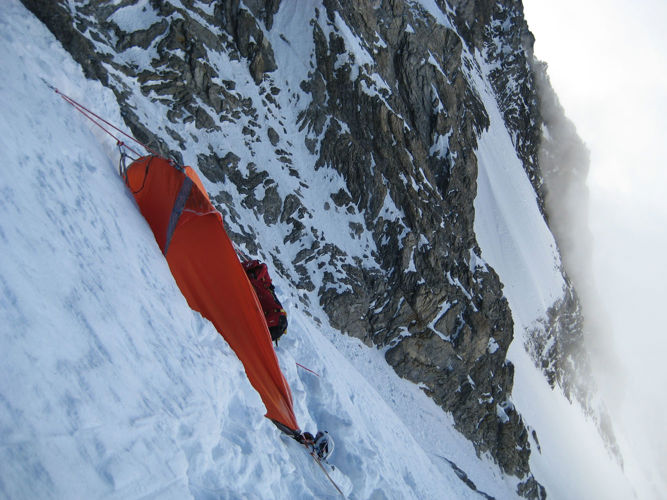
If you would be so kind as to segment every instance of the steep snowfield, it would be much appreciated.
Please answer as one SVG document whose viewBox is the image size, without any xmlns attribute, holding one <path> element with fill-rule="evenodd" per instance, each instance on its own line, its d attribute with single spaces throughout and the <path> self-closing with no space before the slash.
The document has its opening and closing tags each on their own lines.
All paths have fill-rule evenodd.
<svg viewBox="0 0 667 500">
<path fill-rule="evenodd" d="M 482 75 L 474 75 L 476 85 L 490 118 L 491 126 L 481 137 L 478 152 L 479 168 L 477 196 L 475 202 L 475 229 L 483 258 L 493 266 L 500 276 L 515 321 L 515 337 L 507 357 L 515 364 L 515 379 L 513 399 L 528 426 L 537 432 L 539 444 L 532 440 L 531 469 L 539 481 L 545 486 L 550 497 L 559 499 L 582 498 L 626 499 L 635 497 L 633 491 L 621 468 L 607 452 L 594 423 L 586 420 L 578 408 L 570 404 L 559 390 L 552 390 L 523 347 L 530 327 L 546 315 L 546 310 L 562 295 L 564 283 L 559 271 L 560 261 L 553 237 L 540 214 L 534 192 L 517 156 L 490 88 Z"/>
</svg>

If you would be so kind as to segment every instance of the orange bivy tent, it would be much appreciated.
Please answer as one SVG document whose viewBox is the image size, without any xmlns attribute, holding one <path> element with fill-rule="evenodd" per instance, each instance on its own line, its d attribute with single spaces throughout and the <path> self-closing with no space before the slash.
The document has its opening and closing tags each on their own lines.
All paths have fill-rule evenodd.
<svg viewBox="0 0 667 500">
<path fill-rule="evenodd" d="M 294 432 L 299 429 L 294 412 L 291 391 L 281 371 L 260 304 L 224 228 L 221 214 L 212 205 L 200 179 L 191 167 L 181 167 L 169 160 L 156 156 L 145 156 L 131 163 L 125 173 L 125 180 L 150 227 L 177 283 L 190 307 L 211 321 L 239 358 L 253 387 L 257 390 L 267 410 L 266 417 Z"/>
</svg>

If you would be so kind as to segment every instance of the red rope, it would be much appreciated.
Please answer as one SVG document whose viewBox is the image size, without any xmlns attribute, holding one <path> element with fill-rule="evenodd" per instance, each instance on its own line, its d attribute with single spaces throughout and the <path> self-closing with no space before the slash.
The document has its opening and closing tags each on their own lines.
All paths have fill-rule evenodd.
<svg viewBox="0 0 667 500">
<path fill-rule="evenodd" d="M 304 366 L 297 362 L 296 361 L 296 365 L 310 372 L 319 377 L 320 375 L 315 372 L 312 370 Z"/>
<path fill-rule="evenodd" d="M 135 142 L 141 146 L 155 157 L 160 155 L 144 144 L 95 113 L 68 96 L 64 94 L 54 87 L 51 87 L 55 92 L 87 118 L 109 135 L 116 140 L 118 144 L 122 145 L 136 155 L 141 156 L 139 153 L 125 144 L 111 132 L 99 123 L 100 121 L 114 130 Z"/>
</svg>

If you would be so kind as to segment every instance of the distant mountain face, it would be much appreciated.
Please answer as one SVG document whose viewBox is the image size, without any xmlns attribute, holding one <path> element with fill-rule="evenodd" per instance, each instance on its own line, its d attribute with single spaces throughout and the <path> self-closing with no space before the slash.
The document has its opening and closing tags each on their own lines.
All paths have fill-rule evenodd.
<svg viewBox="0 0 667 500">
<path fill-rule="evenodd" d="M 439 406 L 452 414 L 459 430 L 473 442 L 479 453 L 488 452 L 506 473 L 523 478 L 519 494 L 536 499 L 546 494 L 529 470 L 529 431 L 511 401 L 513 366 L 505 357 L 513 336 L 513 319 L 497 273 L 483 259 L 473 228 L 477 178 L 477 140 L 490 121 L 471 76 L 483 61 L 517 154 L 533 186 L 543 215 L 549 191 L 538 155 L 544 121 L 535 81 L 548 85 L 544 68 L 532 58 L 533 39 L 526 25 L 520 3 L 504 0 L 467 1 L 329 0 L 303 2 L 282 0 L 211 1 L 201 0 L 78 1 L 22 0 L 53 32 L 91 78 L 98 79 L 115 92 L 126 122 L 138 139 L 182 162 L 195 165 L 209 181 L 208 187 L 236 244 L 250 254 L 262 256 L 294 286 L 291 292 L 307 309 L 322 308 L 334 328 L 381 349 L 398 374 L 421 385 Z M 586 399 L 586 393 L 568 373 L 572 364 L 584 364 L 580 308 L 574 289 L 568 285 L 534 334 L 528 349 L 552 382 Z"/>
</svg>

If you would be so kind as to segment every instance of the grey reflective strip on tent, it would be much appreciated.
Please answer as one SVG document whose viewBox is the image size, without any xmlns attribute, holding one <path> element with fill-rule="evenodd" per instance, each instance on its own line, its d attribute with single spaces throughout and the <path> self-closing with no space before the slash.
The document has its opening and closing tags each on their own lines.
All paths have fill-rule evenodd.
<svg viewBox="0 0 667 500">
<path fill-rule="evenodd" d="M 176 199 L 171 213 L 166 235 L 165 246 L 163 254 L 166 256 L 171 240 L 179 219 L 183 211 L 192 188 L 193 181 L 188 177 L 186 175 Z"/>
</svg>

